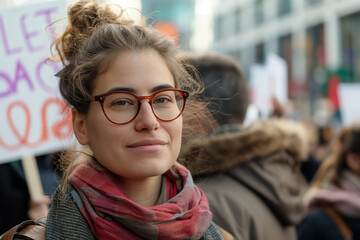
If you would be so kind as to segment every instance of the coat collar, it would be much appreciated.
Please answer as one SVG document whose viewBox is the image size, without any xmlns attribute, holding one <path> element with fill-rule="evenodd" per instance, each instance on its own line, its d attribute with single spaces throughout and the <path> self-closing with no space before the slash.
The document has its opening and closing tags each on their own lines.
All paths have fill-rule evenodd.
<svg viewBox="0 0 360 240">
<path fill-rule="evenodd" d="M 187 167 L 191 171 L 194 176 L 214 173 L 228 170 L 233 167 L 253 160 L 253 159 L 265 157 L 279 151 L 285 151 L 297 161 L 305 160 L 308 151 L 306 131 L 303 125 L 297 122 L 285 119 L 269 119 L 265 120 L 259 120 L 247 126 L 233 125 L 223 126 L 217 129 L 211 134 L 205 138 L 194 139 L 184 146 L 182 149 L 179 161 Z"/>
</svg>

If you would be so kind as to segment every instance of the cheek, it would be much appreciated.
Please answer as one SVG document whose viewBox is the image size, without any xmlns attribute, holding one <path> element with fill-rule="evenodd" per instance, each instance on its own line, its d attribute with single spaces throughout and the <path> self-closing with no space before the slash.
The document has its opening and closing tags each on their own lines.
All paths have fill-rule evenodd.
<svg viewBox="0 0 360 240">
<path fill-rule="evenodd" d="M 171 141 L 172 146 L 170 147 L 173 149 L 174 153 L 177 153 L 179 150 L 181 146 L 182 130 L 183 125 L 182 120 L 183 119 L 176 119 L 176 120 L 164 124 L 163 127 L 167 133 Z"/>
<path fill-rule="evenodd" d="M 102 111 L 94 111 L 99 109 L 94 109 L 93 111 L 89 111 L 87 129 L 88 135 L 90 142 L 89 144 L 91 147 L 96 145 L 102 146 L 111 143 L 114 139 L 119 129 L 114 129 L 114 128 L 113 124 L 108 121 L 103 115 Z"/>
</svg>

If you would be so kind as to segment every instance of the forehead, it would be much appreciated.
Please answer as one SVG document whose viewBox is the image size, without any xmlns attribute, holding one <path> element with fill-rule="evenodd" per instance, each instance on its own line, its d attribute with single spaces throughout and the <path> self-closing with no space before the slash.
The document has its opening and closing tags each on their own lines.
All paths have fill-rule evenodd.
<svg viewBox="0 0 360 240">
<path fill-rule="evenodd" d="M 96 95 L 104 93 L 114 88 L 132 88 L 136 94 L 149 94 L 153 88 L 159 85 L 164 85 L 166 84 L 175 87 L 174 78 L 164 58 L 154 50 L 143 50 L 145 51 L 126 52 L 122 52 L 116 55 L 115 59 L 107 70 L 96 78 L 94 88 L 93 95 Z"/>
</svg>

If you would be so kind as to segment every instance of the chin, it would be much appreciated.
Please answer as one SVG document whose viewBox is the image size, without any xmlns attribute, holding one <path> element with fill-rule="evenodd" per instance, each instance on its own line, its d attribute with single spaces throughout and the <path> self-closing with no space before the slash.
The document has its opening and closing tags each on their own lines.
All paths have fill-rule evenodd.
<svg viewBox="0 0 360 240">
<path fill-rule="evenodd" d="M 149 171 L 144 172 L 144 175 L 147 175 L 149 177 L 153 177 L 160 176 L 165 173 L 170 169 L 170 167 L 168 168 L 153 169 L 149 169 Z"/>
<path fill-rule="evenodd" d="M 141 166 L 142 170 L 141 172 L 145 175 L 147 175 L 150 177 L 159 176 L 165 173 L 171 168 L 174 163 L 170 164 L 155 164 L 151 163 L 153 164 L 144 164 Z"/>
</svg>

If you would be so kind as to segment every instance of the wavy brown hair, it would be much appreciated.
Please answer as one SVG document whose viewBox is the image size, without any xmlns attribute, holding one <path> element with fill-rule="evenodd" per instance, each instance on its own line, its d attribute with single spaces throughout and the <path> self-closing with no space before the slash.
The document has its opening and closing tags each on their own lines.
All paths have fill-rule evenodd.
<svg viewBox="0 0 360 240">
<path fill-rule="evenodd" d="M 350 169 L 346 161 L 346 158 L 349 153 L 352 153 L 360 156 L 360 124 L 354 124 L 354 125 L 343 127 L 338 134 L 336 140 L 336 146 L 333 152 L 321 165 L 313 181 L 312 185 L 319 187 L 327 178 L 332 184 L 340 186 L 339 185 L 342 176 L 343 171 Z"/>
<path fill-rule="evenodd" d="M 50 60 L 63 62 L 64 68 L 56 75 L 60 78 L 59 85 L 61 96 L 69 106 L 75 108 L 78 113 L 86 115 L 89 107 L 89 103 L 94 87 L 96 77 L 108 70 L 116 56 L 121 52 L 134 52 L 150 50 L 156 51 L 165 61 L 174 79 L 176 88 L 186 90 L 190 92 L 186 107 L 183 114 L 183 142 L 189 137 L 198 134 L 199 126 L 195 125 L 198 112 L 204 105 L 196 98 L 203 89 L 201 83 L 193 78 L 185 68 L 184 64 L 179 61 L 177 57 L 179 52 L 173 41 L 152 27 L 145 25 L 145 18 L 139 13 L 141 20 L 137 23 L 126 16 L 126 11 L 117 6 L 106 4 L 100 4 L 93 0 L 80 0 L 70 5 L 68 9 L 68 23 L 65 31 L 56 38 L 52 44 L 52 54 Z M 78 165 L 86 160 L 80 155 L 74 156 L 73 152 L 67 152 L 63 157 L 63 188 L 67 180 L 68 176 Z M 91 159 L 92 151 L 84 151 L 85 155 L 90 156 L 85 159 Z M 102 84 L 99 78 L 95 84 Z"/>
</svg>

